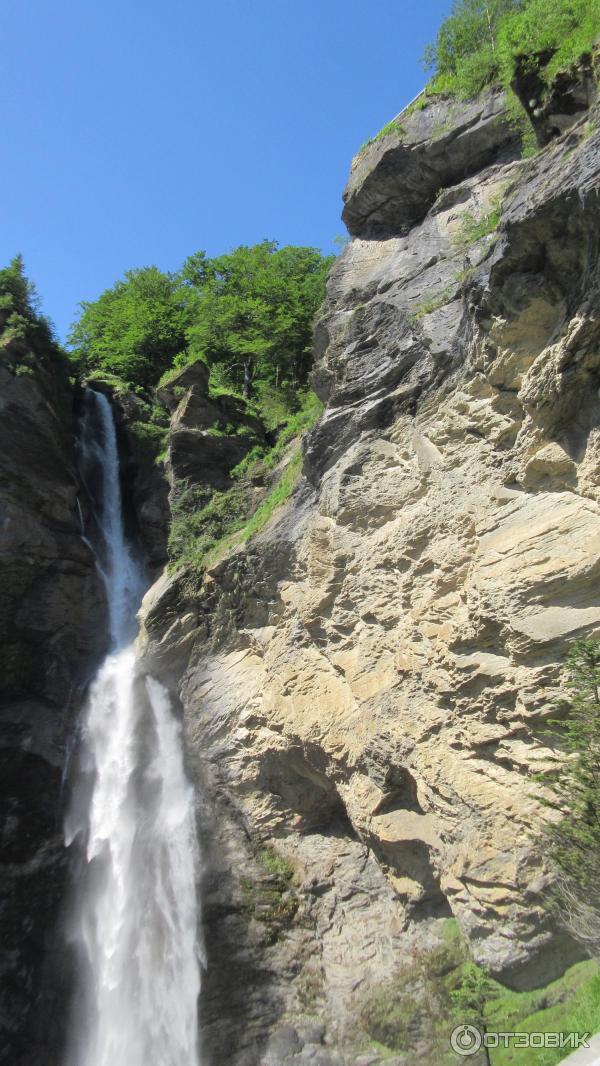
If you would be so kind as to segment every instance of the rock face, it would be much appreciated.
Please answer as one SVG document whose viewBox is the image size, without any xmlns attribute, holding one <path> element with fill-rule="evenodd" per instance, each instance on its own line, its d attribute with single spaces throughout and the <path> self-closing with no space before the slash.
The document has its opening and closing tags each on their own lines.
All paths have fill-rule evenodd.
<svg viewBox="0 0 600 1066">
<path fill-rule="evenodd" d="M 455 185 L 487 164 L 516 155 L 518 138 L 507 117 L 504 93 L 485 95 L 481 100 L 464 103 L 440 98 L 423 109 L 414 110 L 397 123 L 393 131 L 371 142 L 353 161 L 350 178 L 344 194 L 345 204 L 342 217 L 352 235 L 367 238 L 385 238 L 405 233 L 422 219 L 440 190 Z"/>
<path fill-rule="evenodd" d="M 536 56 L 537 63 L 531 63 L 531 57 L 521 57 L 512 85 L 531 121 L 540 145 L 544 145 L 569 128 L 587 112 L 598 97 L 598 73 L 600 69 L 600 50 L 596 47 L 591 54 L 583 55 L 578 62 L 558 74 L 550 86 L 546 84 L 542 76 L 544 68 L 553 56 L 552 51 Z"/>
<path fill-rule="evenodd" d="M 258 537 L 210 569 L 196 595 L 174 577 L 153 590 L 147 604 L 146 656 L 178 692 L 184 710 L 191 770 L 200 786 L 206 861 L 204 890 L 208 965 L 202 1011 L 208 1061 L 246 1066 L 293 1061 L 355 1062 L 346 1044 L 365 996 L 416 949 L 435 942 L 442 920 L 455 915 L 477 960 L 514 987 L 540 986 L 577 957 L 577 948 L 548 919 L 542 903 L 548 879 L 534 839 L 541 815 L 532 773 L 553 763 L 542 734 L 559 688 L 561 661 L 571 638 L 600 633 L 600 518 L 599 135 L 594 112 L 531 160 L 518 161 L 501 100 L 493 95 L 477 105 L 414 113 L 407 142 L 395 135 L 373 143 L 352 170 L 344 214 L 354 238 L 335 265 L 317 338 L 315 385 L 327 409 L 305 444 L 305 479 L 291 501 Z M 308 1014 L 320 1016 L 339 1050 L 301 1035 Z M 281 879 L 276 856 L 294 875 Z"/>
<path fill-rule="evenodd" d="M 1 861 L 0 924 L 2 995 L 0 1002 L 0 1061 L 20 1066 L 44 1066 L 57 1060 L 65 1011 L 65 964 L 63 940 L 58 927 L 66 886 L 67 865 L 62 828 L 64 776 L 74 719 L 90 669 L 102 650 L 104 602 L 92 555 L 81 539 L 70 393 L 56 366 L 22 349 L 21 341 L 3 347 L 0 360 L 0 569 L 2 593 L 0 628 L 1 807 L 3 812 Z"/>
<path fill-rule="evenodd" d="M 208 383 L 208 367 L 201 360 L 185 367 L 162 388 L 158 390 L 158 397 L 171 413 L 171 427 L 169 435 L 169 467 L 173 486 L 184 483 L 209 490 L 223 490 L 230 486 L 230 470 L 238 464 L 256 444 L 264 444 L 264 433 L 260 421 L 247 413 L 244 402 L 228 394 L 209 398 Z"/>
</svg>

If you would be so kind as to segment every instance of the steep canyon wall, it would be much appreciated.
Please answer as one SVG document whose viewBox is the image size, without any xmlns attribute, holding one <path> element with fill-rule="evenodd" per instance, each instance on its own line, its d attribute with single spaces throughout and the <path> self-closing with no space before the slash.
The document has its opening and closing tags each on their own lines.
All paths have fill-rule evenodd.
<svg viewBox="0 0 600 1066">
<path fill-rule="evenodd" d="M 532 775 L 558 758 L 542 735 L 559 690 L 561 662 L 570 639 L 599 632 L 600 458 L 599 134 L 593 109 L 531 159 L 524 159 L 501 93 L 470 105 L 438 101 L 412 111 L 396 131 L 369 144 L 353 164 L 343 215 L 353 237 L 330 274 L 326 306 L 317 328 L 314 384 L 327 409 L 305 442 L 303 478 L 292 500 L 256 538 L 213 565 L 197 587 L 187 574 L 164 577 L 145 601 L 146 654 L 179 694 L 185 716 L 191 769 L 201 785 L 203 833 L 212 850 L 204 889 L 209 958 L 202 1027 L 213 1062 L 280 1063 L 318 1036 L 297 1036 L 310 1015 L 322 1019 L 342 1049 L 369 989 L 387 980 L 411 954 L 435 943 L 445 918 L 455 916 L 479 964 L 518 989 L 543 984 L 579 956 L 577 947 L 549 921 L 543 900 L 549 881 L 534 839 L 541 815 Z M 269 855 L 281 856 L 295 876 L 283 881 Z M 355 1061 L 343 1051 L 321 1051 L 323 1062 Z"/>
</svg>

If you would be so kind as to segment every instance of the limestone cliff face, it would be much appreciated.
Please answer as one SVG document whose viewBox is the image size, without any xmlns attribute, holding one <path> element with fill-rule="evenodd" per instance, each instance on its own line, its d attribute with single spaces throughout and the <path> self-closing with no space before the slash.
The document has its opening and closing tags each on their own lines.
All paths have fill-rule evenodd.
<svg viewBox="0 0 600 1066">
<path fill-rule="evenodd" d="M 549 923 L 542 905 L 548 879 L 531 833 L 541 816 L 531 775 L 554 759 L 543 738 L 569 639 L 600 632 L 600 448 L 599 203 L 600 136 L 593 110 L 531 160 L 523 160 L 501 96 L 492 95 L 479 105 L 438 103 L 412 113 L 397 132 L 373 143 L 354 164 L 344 210 L 353 238 L 334 267 L 317 336 L 315 383 L 327 409 L 305 444 L 304 478 L 293 499 L 251 543 L 213 566 L 195 597 L 183 577 L 164 578 L 146 599 L 145 652 L 179 694 L 185 714 L 190 766 L 202 790 L 201 822 L 206 854 L 204 892 L 209 964 L 202 1006 L 205 1041 L 215 1063 L 283 1063 L 306 1042 L 321 1063 L 349 1061 L 344 1044 L 367 990 L 388 977 L 415 948 L 434 943 L 441 918 L 454 914 L 480 963 L 515 987 L 542 984 L 576 957 L 576 947 Z M 306 1033 L 306 1012 L 322 1017 L 340 1049 L 314 1051 L 323 1031 Z M 297 871 L 287 888 L 264 860 L 271 847 Z"/>
<path fill-rule="evenodd" d="M 81 540 L 77 500 L 81 490 L 77 477 L 72 418 L 72 395 L 60 370 L 51 360 L 32 354 L 21 341 L 3 346 L 0 359 L 0 582 L 2 588 L 0 622 L 0 737 L 2 829 L 0 915 L 2 994 L 0 1005 L 0 1061 L 23 1066 L 43 1066 L 57 1059 L 65 1013 L 66 962 L 59 922 L 67 884 L 67 860 L 62 831 L 64 777 L 76 714 L 90 670 L 102 650 L 104 601 L 91 552 Z"/>
</svg>

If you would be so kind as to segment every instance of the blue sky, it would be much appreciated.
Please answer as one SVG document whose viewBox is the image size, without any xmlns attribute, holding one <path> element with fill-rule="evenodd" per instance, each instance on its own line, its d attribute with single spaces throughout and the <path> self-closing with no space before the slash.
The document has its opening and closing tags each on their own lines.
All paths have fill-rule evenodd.
<svg viewBox="0 0 600 1066">
<path fill-rule="evenodd" d="M 21 251 L 48 313 L 63 338 L 81 299 L 93 299 L 127 269 L 150 264 L 174 271 L 188 254 L 201 248 L 213 255 L 267 238 L 334 251 L 332 239 L 345 231 L 340 220 L 341 195 L 353 153 L 419 91 L 424 79 L 419 57 L 451 5 L 448 0 L 170 0 L 4 0 L 0 10 L 3 184 L 0 264 Z"/>
</svg>

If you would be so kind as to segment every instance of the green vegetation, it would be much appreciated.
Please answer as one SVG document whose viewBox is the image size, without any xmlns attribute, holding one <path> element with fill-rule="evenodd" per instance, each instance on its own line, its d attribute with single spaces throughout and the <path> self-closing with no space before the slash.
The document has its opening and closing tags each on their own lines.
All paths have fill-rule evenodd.
<svg viewBox="0 0 600 1066">
<path fill-rule="evenodd" d="M 600 972 L 597 962 L 590 960 L 571 967 L 562 977 L 540 989 L 527 992 L 514 992 L 494 982 L 495 990 L 486 1007 L 487 1032 L 508 1031 L 555 1033 L 594 1033 L 600 1029 Z M 569 1055 L 569 1049 L 518 1049 L 514 1047 L 490 1050 L 491 1066 L 532 1066 L 553 1066 Z"/>
<path fill-rule="evenodd" d="M 271 875 L 289 884 L 294 879 L 295 873 L 295 869 L 292 863 L 286 858 L 272 848 L 265 848 L 260 851 L 258 857 L 267 874 Z"/>
<path fill-rule="evenodd" d="M 500 80 L 499 36 L 502 24 L 516 14 L 522 5 L 522 0 L 454 0 L 450 15 L 441 25 L 435 42 L 426 49 L 423 57 L 426 68 L 435 70 L 434 78 L 428 87 L 428 93 L 446 93 L 464 98 L 475 96 L 487 85 Z"/>
<path fill-rule="evenodd" d="M 562 754 L 560 768 L 541 777 L 552 795 L 546 802 L 555 815 L 545 824 L 540 847 L 558 875 L 552 902 L 559 917 L 577 939 L 596 955 L 600 952 L 600 640 L 578 640 L 572 645 L 566 660 L 567 689 L 569 696 L 563 708 L 563 715 L 552 722 L 554 742 Z"/>
<path fill-rule="evenodd" d="M 190 323 L 188 330 L 188 350 L 192 359 L 200 353 L 219 374 L 220 383 L 240 388 L 245 398 L 252 396 L 259 381 L 282 390 L 304 386 L 311 364 L 312 322 L 323 298 L 325 277 L 334 257 L 324 257 L 314 248 L 290 247 L 278 249 L 276 242 L 265 241 L 252 247 L 241 246 L 228 254 L 209 260 L 202 251 L 190 257 L 183 266 L 181 277 Z"/>
<path fill-rule="evenodd" d="M 112 375 L 128 386 L 147 388 L 155 383 L 186 345 L 186 318 L 177 280 L 153 266 L 127 272 L 124 280 L 118 281 L 95 301 L 81 303 L 81 316 L 72 328 L 69 339 L 72 350 L 71 358 L 78 373 L 84 376 L 101 376 Z"/>
<path fill-rule="evenodd" d="M 422 318 L 440 308 L 452 300 L 457 291 L 457 285 L 453 283 L 444 288 L 435 296 L 420 302 L 412 313 L 411 317 L 413 321 L 417 322 Z"/>
<path fill-rule="evenodd" d="M 359 151 L 359 154 L 372 144 L 388 135 L 393 134 L 402 135 L 405 131 L 403 124 L 397 118 L 392 120 L 382 127 L 375 136 L 364 142 Z"/>
<path fill-rule="evenodd" d="M 499 39 L 500 73 L 504 84 L 508 84 L 514 71 L 515 59 L 519 56 L 527 56 L 532 67 L 536 66 L 536 54 L 549 53 L 551 58 L 540 70 L 543 79 L 548 85 L 560 70 L 564 69 L 579 59 L 581 55 L 590 52 L 600 33 L 600 0 L 526 0 L 513 15 L 501 23 Z"/>
<path fill-rule="evenodd" d="M 10 348 L 11 356 L 7 364 L 15 376 L 31 376 L 33 370 L 27 360 L 32 356 L 44 360 L 50 359 L 61 367 L 66 367 L 64 356 L 55 338 L 51 323 L 41 312 L 39 298 L 34 286 L 25 275 L 23 259 L 19 254 L 4 268 L 0 270 L 0 348 L 5 349 Z"/>
<path fill-rule="evenodd" d="M 299 446 L 294 452 L 272 490 L 262 502 L 249 520 L 241 529 L 236 540 L 240 542 L 244 542 L 263 529 L 277 508 L 290 497 L 299 480 L 302 462 L 302 453 Z"/>
<path fill-rule="evenodd" d="M 568 67 L 592 49 L 600 34 L 600 0 L 454 0 L 450 16 L 442 23 L 435 42 L 425 50 L 424 65 L 434 73 L 423 95 L 402 116 L 403 120 L 416 106 L 425 107 L 436 95 L 475 98 L 484 88 L 493 85 L 501 86 L 507 91 L 509 119 L 521 136 L 524 157 L 534 154 L 538 146 L 533 128 L 526 113 L 511 86 L 518 68 L 536 70 L 542 85 L 550 85 L 558 72 Z"/>
<path fill-rule="evenodd" d="M 280 424 L 276 443 L 268 450 L 256 445 L 231 473 L 234 483 L 230 489 L 210 495 L 204 490 L 182 486 L 172 506 L 172 518 L 169 541 L 169 554 L 172 566 L 184 566 L 195 573 L 202 573 L 207 566 L 227 550 L 248 540 L 265 526 L 277 508 L 290 497 L 300 477 L 302 454 L 299 445 L 289 454 L 290 445 L 313 425 L 322 412 L 322 405 L 313 392 L 305 391 L 297 395 L 298 410 L 288 414 Z M 257 507 L 253 485 L 268 482 L 271 487 Z"/>
<path fill-rule="evenodd" d="M 72 364 L 80 378 L 100 377 L 118 393 L 130 390 L 137 394 L 139 411 L 128 424 L 136 456 L 163 462 L 169 420 L 153 399 L 155 387 L 167 385 L 182 368 L 201 359 L 209 368 L 209 398 L 230 397 L 235 403 L 220 403 L 225 414 L 205 430 L 212 437 L 245 437 L 257 439 L 252 419 L 258 419 L 273 446 L 255 445 L 233 473 L 234 483 L 229 490 L 213 493 L 184 484 L 176 485 L 169 542 L 171 564 L 185 566 L 197 573 L 226 548 L 247 540 L 264 526 L 278 506 L 290 495 L 299 475 L 301 460 L 299 450 L 274 477 L 291 440 L 308 428 L 321 413 L 321 404 L 306 387 L 312 362 L 312 331 L 314 317 L 323 300 L 326 274 L 333 259 L 307 247 L 278 247 L 275 242 L 265 241 L 252 247 L 243 246 L 215 259 L 200 251 L 187 259 L 178 273 L 166 275 L 153 266 L 130 272 L 93 302 L 85 303 L 70 336 Z M 252 417 L 247 425 L 237 423 L 233 415 L 239 408 Z M 246 477 L 269 486 L 263 498 Z"/>
<path fill-rule="evenodd" d="M 246 399 L 270 388 L 284 396 L 304 386 L 311 366 L 312 320 L 323 299 L 325 278 L 333 257 L 324 257 L 317 249 L 300 247 L 278 248 L 276 242 L 266 241 L 251 247 L 242 246 L 225 255 L 209 259 L 203 251 L 188 257 L 179 273 L 165 274 L 153 266 L 131 271 L 93 302 L 83 303 L 79 320 L 73 325 L 69 340 L 73 364 L 80 376 L 113 375 L 128 387 L 148 388 L 168 381 L 176 370 L 200 358 L 210 366 L 212 387 L 242 393 Z"/>
<path fill-rule="evenodd" d="M 285 464 L 273 487 L 254 511 L 250 484 L 242 482 L 223 492 L 215 492 L 207 501 L 205 492 L 194 488 L 184 489 L 172 505 L 172 518 L 168 547 L 172 566 L 185 566 L 188 570 L 200 574 L 220 556 L 237 545 L 245 542 L 262 530 L 278 507 L 290 497 L 299 479 L 302 460 L 301 448 L 297 448 Z"/>
<path fill-rule="evenodd" d="M 457 1061 L 450 1049 L 449 1039 L 454 1026 L 462 1023 L 473 1024 L 489 1032 L 594 1032 L 600 1029 L 600 967 L 596 961 L 582 962 L 570 968 L 562 977 L 542 988 L 526 992 L 515 992 L 487 976 L 484 971 L 470 960 L 467 947 L 454 920 L 450 918 L 445 924 L 443 941 L 438 947 L 421 953 L 399 970 L 393 979 L 368 997 L 360 1009 L 361 1026 L 368 1037 L 382 1045 L 383 1054 L 414 1050 L 415 1044 L 426 1049 L 418 1055 L 424 1066 L 449 1066 Z M 529 1066 L 533 1060 L 531 1049 L 520 1049 L 514 1047 L 489 1049 L 490 1066 Z M 536 1066 L 552 1066 L 566 1056 L 565 1049 L 549 1049 L 534 1051 Z"/>
<path fill-rule="evenodd" d="M 568 66 L 591 49 L 600 32 L 600 0 L 454 0 L 450 16 L 442 23 L 435 42 L 426 49 L 424 60 L 426 67 L 434 70 L 434 76 L 428 87 L 428 94 L 449 94 L 464 98 L 475 97 L 486 85 L 497 84 L 509 88 L 519 61 L 526 57 L 533 68 L 538 67 L 543 81 L 550 83 L 558 71 Z"/>
<path fill-rule="evenodd" d="M 134 446 L 140 458 L 149 459 L 155 459 L 164 452 L 168 437 L 168 425 L 160 425 L 150 421 L 146 422 L 139 420 L 128 422 L 127 427 L 128 432 L 133 441 Z"/>
<path fill-rule="evenodd" d="M 501 205 L 499 200 L 495 200 L 485 212 L 479 216 L 466 211 L 461 214 L 461 223 L 453 238 L 453 242 L 466 250 L 483 238 L 497 232 L 501 215 Z"/>
<path fill-rule="evenodd" d="M 292 887 L 295 875 L 295 869 L 288 859 L 269 847 L 261 850 L 255 857 L 263 875 L 255 880 L 245 876 L 240 881 L 244 909 L 252 917 L 266 926 L 265 942 L 272 943 L 293 920 L 298 908 L 298 898 Z"/>
<path fill-rule="evenodd" d="M 171 565 L 183 565 L 194 571 L 202 571 L 209 556 L 224 539 L 238 530 L 244 525 L 250 510 L 250 500 L 245 486 L 236 485 L 228 491 L 214 493 L 212 497 L 204 490 L 193 487 L 183 488 L 173 502 L 168 548 Z"/>
</svg>

